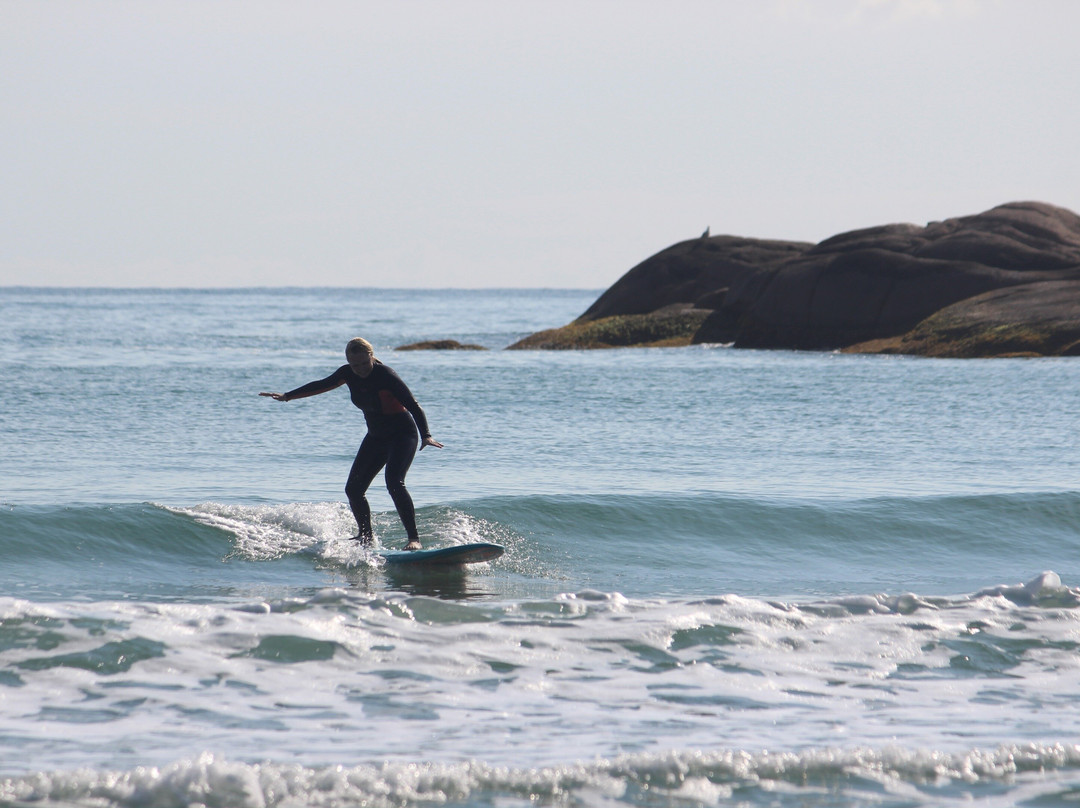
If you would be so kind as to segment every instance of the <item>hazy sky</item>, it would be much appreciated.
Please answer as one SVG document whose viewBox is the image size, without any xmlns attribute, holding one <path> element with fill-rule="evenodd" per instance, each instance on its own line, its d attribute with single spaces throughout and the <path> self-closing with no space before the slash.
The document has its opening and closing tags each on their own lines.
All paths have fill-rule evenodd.
<svg viewBox="0 0 1080 808">
<path fill-rule="evenodd" d="M 239 0 L 109 1 L 0 0 L 0 285 L 189 286 L 314 285 L 429 287 L 606 287 L 644 257 L 711 227 L 712 233 L 816 241 L 845 230 L 897 221 L 921 223 L 1030 198 L 1080 211 L 1080 6 L 1076 0 L 389 0 L 381 2 Z"/>
</svg>

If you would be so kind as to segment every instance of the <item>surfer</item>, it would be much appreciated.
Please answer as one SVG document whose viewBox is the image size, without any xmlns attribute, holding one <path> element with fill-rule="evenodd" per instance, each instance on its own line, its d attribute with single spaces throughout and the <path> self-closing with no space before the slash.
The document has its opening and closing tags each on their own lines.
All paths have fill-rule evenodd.
<svg viewBox="0 0 1080 808">
<path fill-rule="evenodd" d="M 346 363 L 325 379 L 311 382 L 286 393 L 262 392 L 258 395 L 284 402 L 320 394 L 347 384 L 353 404 L 364 412 L 367 430 L 350 471 L 345 491 L 359 529 L 356 540 L 369 545 L 373 537 L 370 507 L 365 493 L 377 473 L 385 466 L 385 483 L 409 538 L 405 550 L 421 550 L 421 544 L 416 526 L 414 504 L 405 485 L 405 477 L 417 450 L 419 429 L 419 450 L 429 445 L 441 449 L 444 445 L 432 438 L 424 412 L 406 385 L 393 370 L 374 357 L 373 346 L 366 339 L 354 338 L 346 346 Z"/>
</svg>

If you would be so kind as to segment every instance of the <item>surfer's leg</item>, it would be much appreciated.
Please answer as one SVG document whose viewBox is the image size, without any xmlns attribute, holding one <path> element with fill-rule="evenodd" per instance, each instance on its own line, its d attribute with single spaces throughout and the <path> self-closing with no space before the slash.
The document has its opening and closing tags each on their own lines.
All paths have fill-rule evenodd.
<svg viewBox="0 0 1080 808">
<path fill-rule="evenodd" d="M 416 453 L 419 439 L 415 430 L 395 436 L 391 442 L 386 463 L 385 479 L 387 488 L 394 503 L 400 518 L 406 530 L 410 545 L 415 542 L 419 545 L 419 538 L 415 518 L 415 508 L 411 497 L 405 485 L 405 477 Z"/>
<path fill-rule="evenodd" d="M 367 490 L 375 476 L 386 462 L 386 451 L 381 442 L 373 439 L 369 436 L 365 437 L 359 449 L 349 474 L 345 489 L 351 509 L 357 522 L 359 531 L 358 538 L 365 543 L 370 543 L 373 537 L 370 507 L 365 495 Z"/>
</svg>

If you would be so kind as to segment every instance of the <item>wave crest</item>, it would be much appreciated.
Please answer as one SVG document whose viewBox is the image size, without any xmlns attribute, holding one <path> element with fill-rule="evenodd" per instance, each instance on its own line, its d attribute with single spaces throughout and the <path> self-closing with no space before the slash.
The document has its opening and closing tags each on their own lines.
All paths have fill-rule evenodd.
<svg viewBox="0 0 1080 808">
<path fill-rule="evenodd" d="M 956 753 L 928 750 L 878 749 L 821 749 L 799 753 L 776 753 L 739 750 L 700 751 L 680 750 L 535 769 L 495 767 L 476 761 L 448 764 L 406 763 L 315 768 L 286 764 L 252 764 L 233 762 L 208 753 L 161 768 L 144 766 L 123 772 L 61 771 L 0 780 L 0 802 L 92 803 L 101 806 L 154 805 L 165 806 L 201 804 L 213 808 L 275 808 L 279 806 L 394 806 L 424 804 L 459 805 L 497 805 L 517 799 L 529 804 L 586 804 L 597 802 L 631 805 L 650 805 L 671 800 L 703 805 L 719 804 L 737 793 L 744 805 L 774 804 L 779 792 L 798 804 L 807 799 L 860 797 L 872 803 L 902 796 L 907 805 L 960 805 L 978 797 L 999 794 L 1002 785 L 1023 790 L 1025 800 L 1080 793 L 1071 775 L 1080 768 L 1080 746 L 1073 744 L 1030 744 Z"/>
</svg>

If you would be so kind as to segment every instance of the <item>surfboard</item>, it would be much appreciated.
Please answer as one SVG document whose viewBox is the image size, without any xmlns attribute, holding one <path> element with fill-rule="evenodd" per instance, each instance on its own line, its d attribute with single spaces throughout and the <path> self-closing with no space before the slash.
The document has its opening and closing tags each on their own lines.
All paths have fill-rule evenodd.
<svg viewBox="0 0 1080 808">
<path fill-rule="evenodd" d="M 388 565 L 403 566 L 432 566 L 451 567 L 493 560 L 503 555 L 505 551 L 501 545 L 490 543 L 474 543 L 415 551 L 386 551 L 379 553 Z"/>
</svg>

